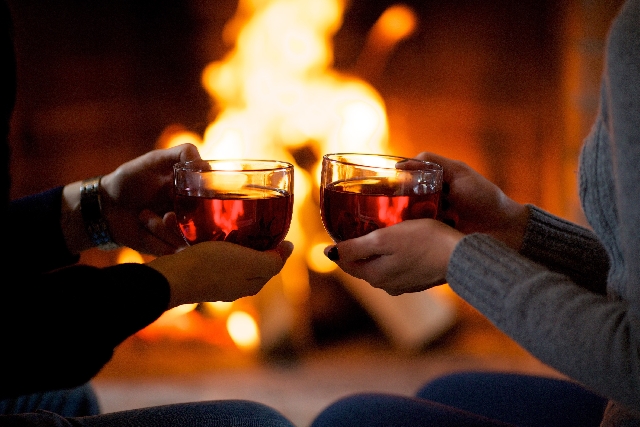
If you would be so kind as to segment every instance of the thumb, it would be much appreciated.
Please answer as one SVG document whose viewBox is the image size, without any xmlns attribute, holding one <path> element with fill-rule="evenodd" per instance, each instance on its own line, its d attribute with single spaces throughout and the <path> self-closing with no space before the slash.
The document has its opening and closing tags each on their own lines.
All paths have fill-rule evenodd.
<svg viewBox="0 0 640 427">
<path fill-rule="evenodd" d="M 294 248 L 294 244 L 289 241 L 283 241 L 274 249 L 279 255 L 284 263 L 285 262 L 286 262 L 292 253 Z"/>
<path fill-rule="evenodd" d="M 360 237 L 347 240 L 340 242 L 335 245 L 326 247 L 324 252 L 327 257 L 333 261 L 349 262 L 353 262 L 377 256 L 382 254 L 381 249 L 381 242 L 380 235 L 384 229 L 378 229 Z"/>
</svg>

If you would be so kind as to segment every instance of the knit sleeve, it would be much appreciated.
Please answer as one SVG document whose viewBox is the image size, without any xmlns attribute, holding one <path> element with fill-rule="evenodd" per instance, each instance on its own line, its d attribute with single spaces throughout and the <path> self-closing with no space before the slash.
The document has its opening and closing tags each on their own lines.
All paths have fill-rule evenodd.
<svg viewBox="0 0 640 427">
<path fill-rule="evenodd" d="M 492 323 L 543 362 L 599 393 L 640 411 L 640 365 L 633 349 L 638 347 L 640 320 L 629 311 L 627 302 L 613 300 L 579 286 L 566 275 L 553 271 L 522 256 L 491 237 L 481 234 L 473 234 L 464 237 L 456 247 L 450 261 L 447 279 L 452 289 L 489 319 Z"/>
<path fill-rule="evenodd" d="M 640 254 L 640 85 L 640 0 L 627 0 L 613 24 L 608 38 L 599 115 L 585 144 L 581 158 L 580 189 L 584 211 L 601 243 L 602 248 L 589 233 L 534 209 L 521 253 L 516 253 L 487 235 L 475 234 L 464 237 L 452 253 L 447 278 L 452 289 L 537 358 L 595 391 L 636 412 L 635 417 L 640 419 Z M 602 283 L 606 283 L 606 295 L 602 294 Z M 608 257 L 606 266 L 603 247 Z"/>
<path fill-rule="evenodd" d="M 529 205 L 531 213 L 520 253 L 530 259 L 545 266 L 551 270 L 567 275 L 577 284 L 593 292 L 606 294 L 606 282 L 609 269 L 609 258 L 604 247 L 594 233 L 589 230 L 546 212 L 535 206 Z"/>
</svg>

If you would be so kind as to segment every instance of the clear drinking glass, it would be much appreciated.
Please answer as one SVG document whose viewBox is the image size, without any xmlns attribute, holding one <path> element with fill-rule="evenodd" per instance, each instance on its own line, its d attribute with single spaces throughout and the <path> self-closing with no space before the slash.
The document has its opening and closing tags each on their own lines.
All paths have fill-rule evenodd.
<svg viewBox="0 0 640 427">
<path fill-rule="evenodd" d="M 405 220 L 436 217 L 442 188 L 443 171 L 441 166 L 435 163 L 402 157 L 380 154 L 335 153 L 323 155 L 320 192 L 322 221 L 326 230 L 333 240 L 337 242 L 362 236 L 374 230 L 392 225 Z"/>
<path fill-rule="evenodd" d="M 293 165 L 285 161 L 236 159 L 238 160 L 202 160 L 179 163 L 174 166 L 174 182 L 175 196 L 174 207 L 181 232 L 186 242 L 190 245 L 205 241 L 227 241 L 262 251 L 275 248 L 285 238 L 290 226 L 293 207 Z"/>
</svg>

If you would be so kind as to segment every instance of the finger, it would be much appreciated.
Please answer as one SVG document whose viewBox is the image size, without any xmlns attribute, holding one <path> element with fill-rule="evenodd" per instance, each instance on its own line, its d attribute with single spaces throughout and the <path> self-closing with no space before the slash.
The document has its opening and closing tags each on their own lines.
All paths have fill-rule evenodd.
<svg viewBox="0 0 640 427">
<path fill-rule="evenodd" d="M 340 260 L 336 261 L 337 265 L 345 272 L 350 275 L 365 281 L 374 287 L 380 288 L 381 284 L 385 283 L 384 274 L 384 260 L 388 256 L 379 256 L 353 261 L 348 261 Z"/>
<path fill-rule="evenodd" d="M 294 247 L 293 243 L 289 241 L 283 241 L 274 249 L 279 255 L 283 261 L 284 262 L 286 262 L 288 258 L 289 258 L 293 251 Z"/>
<path fill-rule="evenodd" d="M 227 242 L 203 242 L 198 245 L 215 244 L 218 246 L 217 250 L 222 264 L 241 273 L 246 279 L 265 278 L 271 278 L 280 272 L 284 265 L 284 261 L 279 252 L 275 250 L 267 251 L 260 251 L 233 243 Z"/>
<path fill-rule="evenodd" d="M 147 163 L 154 165 L 153 167 L 157 170 L 165 171 L 171 169 L 175 163 L 187 161 L 198 160 L 200 159 L 200 155 L 196 146 L 190 143 L 186 143 L 165 149 L 158 149 L 151 152 L 147 153 L 148 159 Z M 142 156 L 140 161 L 147 160 Z"/>
<path fill-rule="evenodd" d="M 200 154 L 196 146 L 190 143 L 186 143 L 175 147 L 180 149 L 180 155 L 179 159 L 181 162 L 197 160 L 200 160 L 201 158 Z"/>
<path fill-rule="evenodd" d="M 255 269 L 255 277 L 261 277 L 270 278 L 278 274 L 284 266 L 285 261 L 280 252 L 276 250 L 261 252 L 257 251 L 259 255 L 257 262 L 251 264 Z M 284 253 L 286 254 L 286 248 Z"/>
<path fill-rule="evenodd" d="M 385 229 L 378 229 L 360 237 L 343 241 L 335 245 L 325 248 L 325 255 L 334 261 L 339 260 L 346 262 L 351 262 L 366 259 L 384 254 L 383 239 L 384 239 Z"/>
<path fill-rule="evenodd" d="M 139 214 L 139 219 L 144 229 L 143 233 L 147 235 L 143 236 L 149 250 L 160 252 L 155 254 L 170 254 L 175 252 L 186 245 L 185 241 L 176 233 L 174 228 L 166 225 L 164 219 L 160 217 L 151 211 L 145 209 Z"/>
<path fill-rule="evenodd" d="M 175 211 L 166 212 L 162 219 L 163 223 L 166 228 L 174 233 L 184 245 L 184 239 L 180 230 L 180 229 Z"/>
<path fill-rule="evenodd" d="M 435 163 L 439 164 L 443 169 L 443 187 L 448 186 L 453 176 L 453 172 L 456 168 L 456 161 L 450 159 L 446 157 L 430 152 L 421 152 L 414 158 Z"/>
<path fill-rule="evenodd" d="M 448 163 L 450 160 L 447 158 L 431 152 L 422 152 L 415 156 L 415 158 L 420 160 L 433 162 L 441 165 L 444 163 Z"/>
</svg>

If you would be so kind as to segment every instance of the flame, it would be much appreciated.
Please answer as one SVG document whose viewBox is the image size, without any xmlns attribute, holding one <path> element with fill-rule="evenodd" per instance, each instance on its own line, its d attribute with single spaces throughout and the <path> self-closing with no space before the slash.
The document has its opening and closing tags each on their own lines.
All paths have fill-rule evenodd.
<svg viewBox="0 0 640 427">
<path fill-rule="evenodd" d="M 275 159 L 295 164 L 294 212 L 287 240 L 293 241 L 297 252 L 307 255 L 291 256 L 281 275 L 280 285 L 288 299 L 307 298 L 309 285 L 307 267 L 323 273 L 331 271 L 336 265 L 326 262 L 322 250 L 330 241 L 319 220 L 317 205 L 322 154 L 329 152 L 357 152 L 374 153 L 387 152 L 388 126 L 384 102 L 375 89 L 363 80 L 339 73 L 332 69 L 333 55 L 332 37 L 341 26 L 345 5 L 344 0 L 240 0 L 235 15 L 224 28 L 224 40 L 235 43 L 230 51 L 222 60 L 209 63 L 202 72 L 202 84 L 213 101 L 215 118 L 207 127 L 201 138 L 180 127 L 173 127 L 163 135 L 161 145 L 165 147 L 191 142 L 198 146 L 201 156 L 208 159 L 252 158 Z M 371 35 L 371 39 L 383 39 L 386 51 L 396 42 L 412 33 L 416 24 L 415 15 L 405 5 L 389 8 L 380 19 Z M 312 164 L 298 165 L 293 153 L 300 148 L 308 149 L 314 158 Z M 260 339 L 257 330 L 250 343 L 234 337 L 240 348 L 255 348 Z M 235 334 L 231 329 L 237 320 L 237 311 L 229 315 L 228 327 L 231 337 Z M 311 224 L 315 217 L 318 224 Z"/>
<path fill-rule="evenodd" d="M 329 245 L 333 243 L 328 240 L 318 243 L 314 244 L 308 252 L 306 261 L 310 268 L 315 271 L 321 273 L 327 273 L 332 271 L 336 269 L 337 265 L 333 262 L 328 259 L 324 254 L 324 249 Z"/>
<path fill-rule="evenodd" d="M 240 348 L 248 350 L 253 350 L 259 346 L 259 333 L 257 323 L 251 315 L 243 311 L 234 311 L 227 319 L 227 329 L 234 343 Z"/>
<path fill-rule="evenodd" d="M 380 16 L 370 33 L 370 39 L 374 45 L 381 49 L 387 49 L 410 35 L 415 31 L 417 24 L 417 19 L 416 15 L 412 9 L 405 5 L 399 4 L 390 7 Z"/>
</svg>

